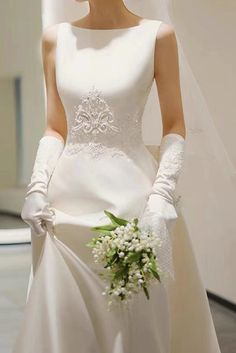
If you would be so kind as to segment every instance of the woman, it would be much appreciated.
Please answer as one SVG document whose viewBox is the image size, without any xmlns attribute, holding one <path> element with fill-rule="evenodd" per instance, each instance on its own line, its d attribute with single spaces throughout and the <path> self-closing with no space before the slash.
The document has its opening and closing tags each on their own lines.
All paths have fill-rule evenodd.
<svg viewBox="0 0 236 353">
<path fill-rule="evenodd" d="M 13 352 L 76 353 L 140 353 L 146 351 L 150 353 L 218 353 L 219 349 L 205 293 L 199 280 L 191 253 L 185 253 L 182 264 L 192 265 L 192 272 L 186 273 L 185 269 L 178 270 L 181 252 L 176 260 L 174 252 L 174 270 L 172 266 L 170 237 L 173 230 L 178 228 L 175 189 L 183 163 L 185 139 L 185 127 L 180 88 L 176 38 L 172 27 L 160 21 L 142 18 L 130 12 L 121 0 L 89 0 L 90 12 L 86 17 L 72 23 L 61 23 L 46 30 L 43 35 L 43 58 L 47 95 L 47 128 L 40 142 L 21 217 L 30 225 L 32 231 L 33 279 L 28 298 L 23 324 Z M 149 301 L 140 293 L 128 307 L 119 307 L 110 312 L 106 311 L 106 299 L 101 295 L 105 285 L 97 273 L 97 267 L 86 244 L 94 235 L 90 227 L 106 223 L 105 208 L 123 218 L 139 217 L 142 223 L 150 225 L 163 234 L 165 254 L 160 254 L 160 261 L 165 271 L 176 278 L 168 287 L 159 282 L 152 286 Z M 163 132 L 158 164 L 142 141 L 142 113 L 154 79 L 156 83 L 162 115 Z M 184 299 L 187 310 L 182 315 Z M 193 301 L 198 299 L 197 312 Z M 191 296 L 193 289 L 197 297 Z"/>
</svg>

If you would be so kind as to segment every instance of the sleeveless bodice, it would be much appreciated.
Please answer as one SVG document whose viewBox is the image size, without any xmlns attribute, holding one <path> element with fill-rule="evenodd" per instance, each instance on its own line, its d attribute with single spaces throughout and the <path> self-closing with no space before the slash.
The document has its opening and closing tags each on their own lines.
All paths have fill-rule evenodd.
<svg viewBox="0 0 236 353">
<path fill-rule="evenodd" d="M 57 221 L 63 222 L 72 216 L 75 223 L 87 219 L 94 225 L 104 216 L 103 210 L 108 208 L 115 213 L 125 216 L 137 215 L 144 205 L 155 177 L 158 164 L 143 142 L 142 135 L 142 117 L 144 109 L 154 78 L 154 57 L 157 32 L 161 21 L 145 19 L 136 27 L 102 30 L 80 28 L 67 23 L 59 24 L 57 35 L 56 66 L 56 81 L 58 92 L 65 110 L 68 131 L 65 147 L 58 161 L 49 184 L 48 191 L 49 200 L 57 211 Z M 59 212 L 63 212 L 63 216 L 58 216 Z"/>
<path fill-rule="evenodd" d="M 156 20 L 143 19 L 139 26 L 117 29 L 89 29 L 76 27 L 68 23 L 61 23 L 58 30 L 56 64 L 56 75 L 58 91 L 65 109 L 67 120 L 68 132 L 65 151 L 66 156 L 73 156 L 84 151 L 88 156 L 97 158 L 107 153 L 113 156 L 123 155 L 134 158 L 142 143 L 142 116 L 145 105 L 154 77 L 154 55 L 156 34 L 161 22 Z"/>
</svg>

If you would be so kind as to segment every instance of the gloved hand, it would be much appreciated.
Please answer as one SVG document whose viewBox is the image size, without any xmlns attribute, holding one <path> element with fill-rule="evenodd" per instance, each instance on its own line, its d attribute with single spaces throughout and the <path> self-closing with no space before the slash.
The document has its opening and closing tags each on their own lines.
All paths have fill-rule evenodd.
<svg viewBox="0 0 236 353">
<path fill-rule="evenodd" d="M 21 213 L 21 217 L 24 221 L 26 223 L 31 227 L 35 234 L 39 236 L 46 235 L 46 226 L 45 221 L 53 222 L 53 212 L 49 204 L 48 200 L 46 196 L 40 192 L 35 191 L 28 195 L 25 200 Z"/>
<path fill-rule="evenodd" d="M 27 191 L 24 204 L 21 213 L 22 218 L 32 229 L 37 236 L 46 235 L 46 221 L 53 222 L 53 209 L 50 207 L 47 195 L 48 184 L 57 162 L 64 148 L 64 142 L 63 140 L 51 135 L 45 135 L 40 139 L 30 182 L 27 186 Z"/>
<path fill-rule="evenodd" d="M 177 133 L 169 133 L 162 138 L 160 146 L 159 163 L 158 171 L 149 196 L 140 219 L 140 227 L 153 231 L 160 238 L 163 243 L 162 248 L 157 249 L 159 261 L 162 265 L 163 269 L 168 272 L 172 272 L 171 245 L 170 236 L 173 230 L 176 220 L 178 216 L 176 207 L 178 200 L 175 194 L 176 187 L 179 175 L 182 169 L 184 157 L 185 138 Z"/>
<path fill-rule="evenodd" d="M 183 166 L 184 154 L 185 140 L 183 136 L 175 133 L 170 133 L 162 137 L 160 146 L 159 163 L 157 174 L 155 179 L 148 199 L 144 209 L 143 216 L 147 216 L 148 213 L 152 212 L 159 217 L 162 216 L 167 222 L 169 231 L 171 231 L 173 226 L 174 221 L 177 217 L 177 213 L 175 207 L 178 201 L 175 194 L 176 187 L 179 175 Z"/>
<path fill-rule="evenodd" d="M 175 222 L 178 217 L 176 209 L 174 205 L 168 202 L 161 196 L 157 194 L 151 194 L 146 204 L 146 206 L 143 213 L 141 217 L 141 222 L 144 223 L 149 223 L 149 224 L 154 221 L 156 225 L 156 228 L 161 226 L 162 228 L 165 223 L 165 225 L 169 233 L 170 234 L 171 234 L 175 224 Z"/>
</svg>

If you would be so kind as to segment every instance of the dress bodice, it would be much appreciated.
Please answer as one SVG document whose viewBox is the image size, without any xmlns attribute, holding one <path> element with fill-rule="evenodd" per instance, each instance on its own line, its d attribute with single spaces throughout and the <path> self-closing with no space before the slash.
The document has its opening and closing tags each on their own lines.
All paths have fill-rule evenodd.
<svg viewBox="0 0 236 353">
<path fill-rule="evenodd" d="M 68 131 L 66 144 L 64 153 L 68 156 L 74 156 L 80 152 L 84 152 L 91 157 L 102 155 L 106 153 L 113 155 L 132 155 L 143 144 L 142 135 L 142 117 L 145 106 L 154 78 L 154 57 L 156 33 L 162 21 L 147 19 L 143 19 L 138 26 L 116 29 L 89 29 L 77 27 L 67 22 L 59 24 L 57 40 L 56 63 L 56 76 L 57 86 L 66 114 Z"/>
</svg>

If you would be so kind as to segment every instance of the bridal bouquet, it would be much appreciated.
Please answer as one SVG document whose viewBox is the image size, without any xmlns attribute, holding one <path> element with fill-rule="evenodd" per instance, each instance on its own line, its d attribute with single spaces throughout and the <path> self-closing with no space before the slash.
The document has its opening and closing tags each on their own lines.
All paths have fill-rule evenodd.
<svg viewBox="0 0 236 353">
<path fill-rule="evenodd" d="M 149 300 L 148 286 L 154 281 L 160 281 L 160 270 L 158 267 L 158 263 L 155 249 L 160 245 L 160 241 L 157 236 L 147 231 L 141 229 L 138 225 L 138 218 L 134 218 L 130 220 L 119 218 L 105 209 L 104 212 L 110 219 L 112 223 L 91 228 L 91 229 L 99 233 L 86 245 L 92 248 L 93 257 L 95 262 L 102 264 L 105 269 L 105 274 L 101 274 L 109 284 L 105 287 L 105 291 L 101 293 L 109 298 L 109 305 L 120 300 L 126 303 L 132 298 L 133 294 L 143 291 Z"/>
</svg>

